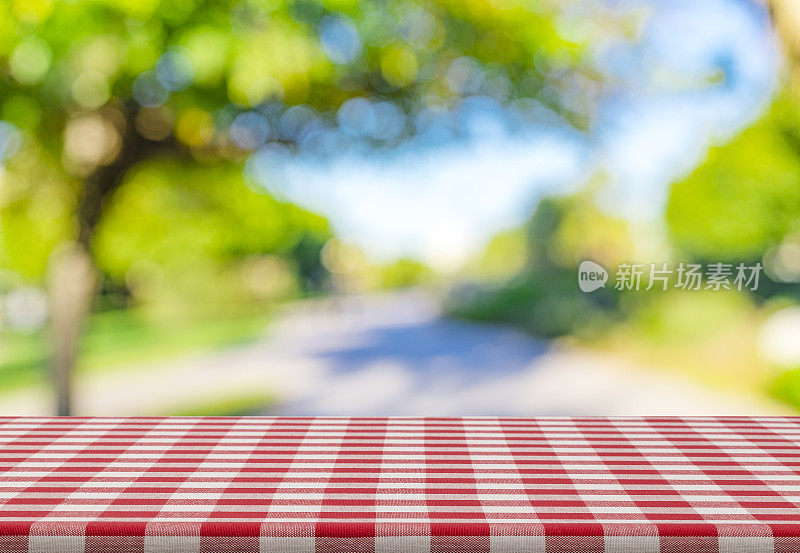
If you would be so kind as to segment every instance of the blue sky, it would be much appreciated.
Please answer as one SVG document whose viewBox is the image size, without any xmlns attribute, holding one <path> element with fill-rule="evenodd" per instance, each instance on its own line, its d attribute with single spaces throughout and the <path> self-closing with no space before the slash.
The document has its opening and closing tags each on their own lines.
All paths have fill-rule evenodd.
<svg viewBox="0 0 800 553">
<path fill-rule="evenodd" d="M 605 98 L 590 136 L 567 129 L 549 126 L 519 128 L 508 113 L 490 102 L 472 101 L 456 117 L 466 131 L 462 140 L 441 142 L 423 137 L 389 153 L 354 150 L 327 158 L 298 158 L 282 167 L 281 176 L 269 187 L 282 196 L 327 215 L 342 238 L 360 246 L 378 261 L 409 254 L 441 268 L 453 268 L 481 248 L 495 232 L 520 224 L 529 215 L 542 193 L 573 190 L 595 174 L 605 174 L 609 182 L 603 202 L 609 209 L 636 220 L 651 220 L 659 217 L 669 182 L 698 164 L 710 144 L 721 142 L 759 115 L 774 89 L 780 67 L 778 51 L 764 8 L 747 0 L 640 0 L 625 3 L 650 12 L 637 43 L 608 43 L 597 51 L 598 64 L 622 83 Z M 256 161 L 270 157 L 265 152 L 253 154 Z"/>
</svg>

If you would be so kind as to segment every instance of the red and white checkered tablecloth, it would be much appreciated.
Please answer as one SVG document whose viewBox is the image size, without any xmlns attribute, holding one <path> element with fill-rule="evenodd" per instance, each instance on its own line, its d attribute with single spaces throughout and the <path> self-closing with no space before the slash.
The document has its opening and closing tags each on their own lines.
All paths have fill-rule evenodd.
<svg viewBox="0 0 800 553">
<path fill-rule="evenodd" d="M 776 553 L 800 551 L 800 418 L 60 418 L 0 418 L 0 552 L 70 553 L 177 552 L 242 553 L 456 553 L 663 552 Z"/>
</svg>

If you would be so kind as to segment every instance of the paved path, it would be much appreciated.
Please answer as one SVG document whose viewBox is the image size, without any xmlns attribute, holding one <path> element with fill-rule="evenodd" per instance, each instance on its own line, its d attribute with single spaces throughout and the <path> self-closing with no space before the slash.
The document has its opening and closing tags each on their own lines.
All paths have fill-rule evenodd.
<svg viewBox="0 0 800 553">
<path fill-rule="evenodd" d="M 263 392 L 276 394 L 281 400 L 266 413 L 301 415 L 489 415 L 786 414 L 786 408 L 762 398 L 720 392 L 663 372 L 627 366 L 613 359 L 596 354 L 560 349 L 507 328 L 442 319 L 432 298 L 418 293 L 396 295 L 303 303 L 293 307 L 270 328 L 262 341 L 228 350 L 86 377 L 78 383 L 76 397 L 80 414 L 111 415 L 157 414 L 222 397 Z M 48 413 L 48 398 L 40 391 L 31 390 L 0 398 L 0 414 Z"/>
</svg>

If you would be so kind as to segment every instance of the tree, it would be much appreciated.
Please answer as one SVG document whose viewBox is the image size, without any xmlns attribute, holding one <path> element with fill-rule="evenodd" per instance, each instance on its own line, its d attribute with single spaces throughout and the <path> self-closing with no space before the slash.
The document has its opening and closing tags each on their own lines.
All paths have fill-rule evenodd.
<svg viewBox="0 0 800 553">
<path fill-rule="evenodd" d="M 674 244 L 685 255 L 703 263 L 744 263 L 749 266 L 760 263 L 764 266 L 767 278 L 762 278 L 756 294 L 763 297 L 779 293 L 797 293 L 800 276 L 797 259 L 800 248 L 800 111 L 790 90 L 783 90 L 763 117 L 727 143 L 710 149 L 706 160 L 684 178 L 677 181 L 671 186 L 666 212 L 669 233 Z"/>
<path fill-rule="evenodd" d="M 494 279 L 487 284 L 458 289 L 451 296 L 448 308 L 452 314 L 471 320 L 506 323 L 519 327 L 537 336 L 554 337 L 570 334 L 593 336 L 620 317 L 621 294 L 610 285 L 589 293 L 582 292 L 577 285 L 576 277 L 579 265 L 584 260 L 594 260 L 609 270 L 627 257 L 632 249 L 628 222 L 603 212 L 596 202 L 596 183 L 591 183 L 588 187 L 573 194 L 543 197 L 521 231 L 524 247 L 510 250 L 523 258 L 508 263 L 519 261 L 521 268 L 512 276 L 503 280 Z M 491 259 L 491 255 L 484 254 L 484 260 Z"/>
<path fill-rule="evenodd" d="M 778 98 L 764 117 L 725 144 L 711 148 L 705 161 L 684 178 L 673 183 L 665 212 L 672 240 L 678 248 L 695 259 L 710 262 L 760 261 L 766 251 L 781 242 L 788 233 L 798 230 L 797 225 L 800 214 L 800 112 L 788 94 Z"/>
<path fill-rule="evenodd" d="M 776 28 L 781 37 L 785 54 L 788 59 L 790 69 L 791 85 L 796 94 L 799 84 L 800 71 L 800 17 L 797 3 L 792 0 L 766 0 L 770 10 Z"/>
<path fill-rule="evenodd" d="M 72 301 L 54 300 L 65 312 L 54 318 L 60 415 L 70 413 L 68 389 L 80 319 L 88 311 L 97 260 L 97 233 L 117 191 L 134 168 L 154 160 L 172 160 L 186 168 L 242 164 L 248 152 L 268 141 L 292 149 L 298 147 L 313 127 L 337 125 L 337 109 L 349 100 L 381 101 L 401 115 L 394 133 L 373 132 L 367 139 L 377 145 L 391 145 L 415 132 L 414 116 L 432 107 L 450 108 L 468 95 L 490 95 L 503 104 L 526 102 L 542 106 L 578 126 L 587 124 L 584 110 L 597 90 L 596 81 L 583 56 L 584 45 L 557 32 L 555 7 L 512 0 L 415 0 L 399 3 L 364 0 L 253 0 L 235 1 L 171 0 L 37 0 L 0 3 L 0 106 L 3 123 L 0 139 L 6 168 L 2 189 L 3 263 L 32 279 L 43 279 L 48 267 L 54 294 L 68 294 Z M 78 279 L 83 283 L 67 290 L 57 284 Z"/>
</svg>

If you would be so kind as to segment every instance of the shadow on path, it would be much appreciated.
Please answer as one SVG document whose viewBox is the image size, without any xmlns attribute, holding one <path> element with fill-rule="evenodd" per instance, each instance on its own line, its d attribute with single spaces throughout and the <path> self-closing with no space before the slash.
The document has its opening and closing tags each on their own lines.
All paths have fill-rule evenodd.
<svg viewBox="0 0 800 553">
<path fill-rule="evenodd" d="M 296 336 L 299 329 L 305 337 L 297 346 L 315 364 L 322 368 L 317 377 L 316 390 L 306 397 L 282 406 L 280 412 L 290 414 L 403 414 L 451 412 L 467 408 L 486 385 L 511 378 L 516 374 L 530 369 L 534 361 L 548 351 L 548 344 L 508 328 L 450 320 L 440 316 L 438 310 L 426 298 L 413 295 L 399 295 L 383 304 L 372 302 L 368 305 L 350 304 L 300 315 L 301 324 L 295 325 L 288 334 Z M 476 402 L 474 413 L 488 409 L 494 414 L 503 412 L 503 398 L 493 395 Z"/>
<path fill-rule="evenodd" d="M 392 363 L 401 366 L 409 373 L 423 382 L 444 374 L 463 380 L 465 384 L 473 384 L 526 369 L 534 359 L 547 351 L 546 344 L 521 335 L 513 331 L 484 325 L 463 323 L 439 318 L 434 318 L 403 326 L 381 326 L 364 331 L 360 344 L 342 349 L 332 348 L 311 348 L 310 354 L 328 363 L 333 372 L 339 375 L 359 371 L 381 363 Z"/>
</svg>

